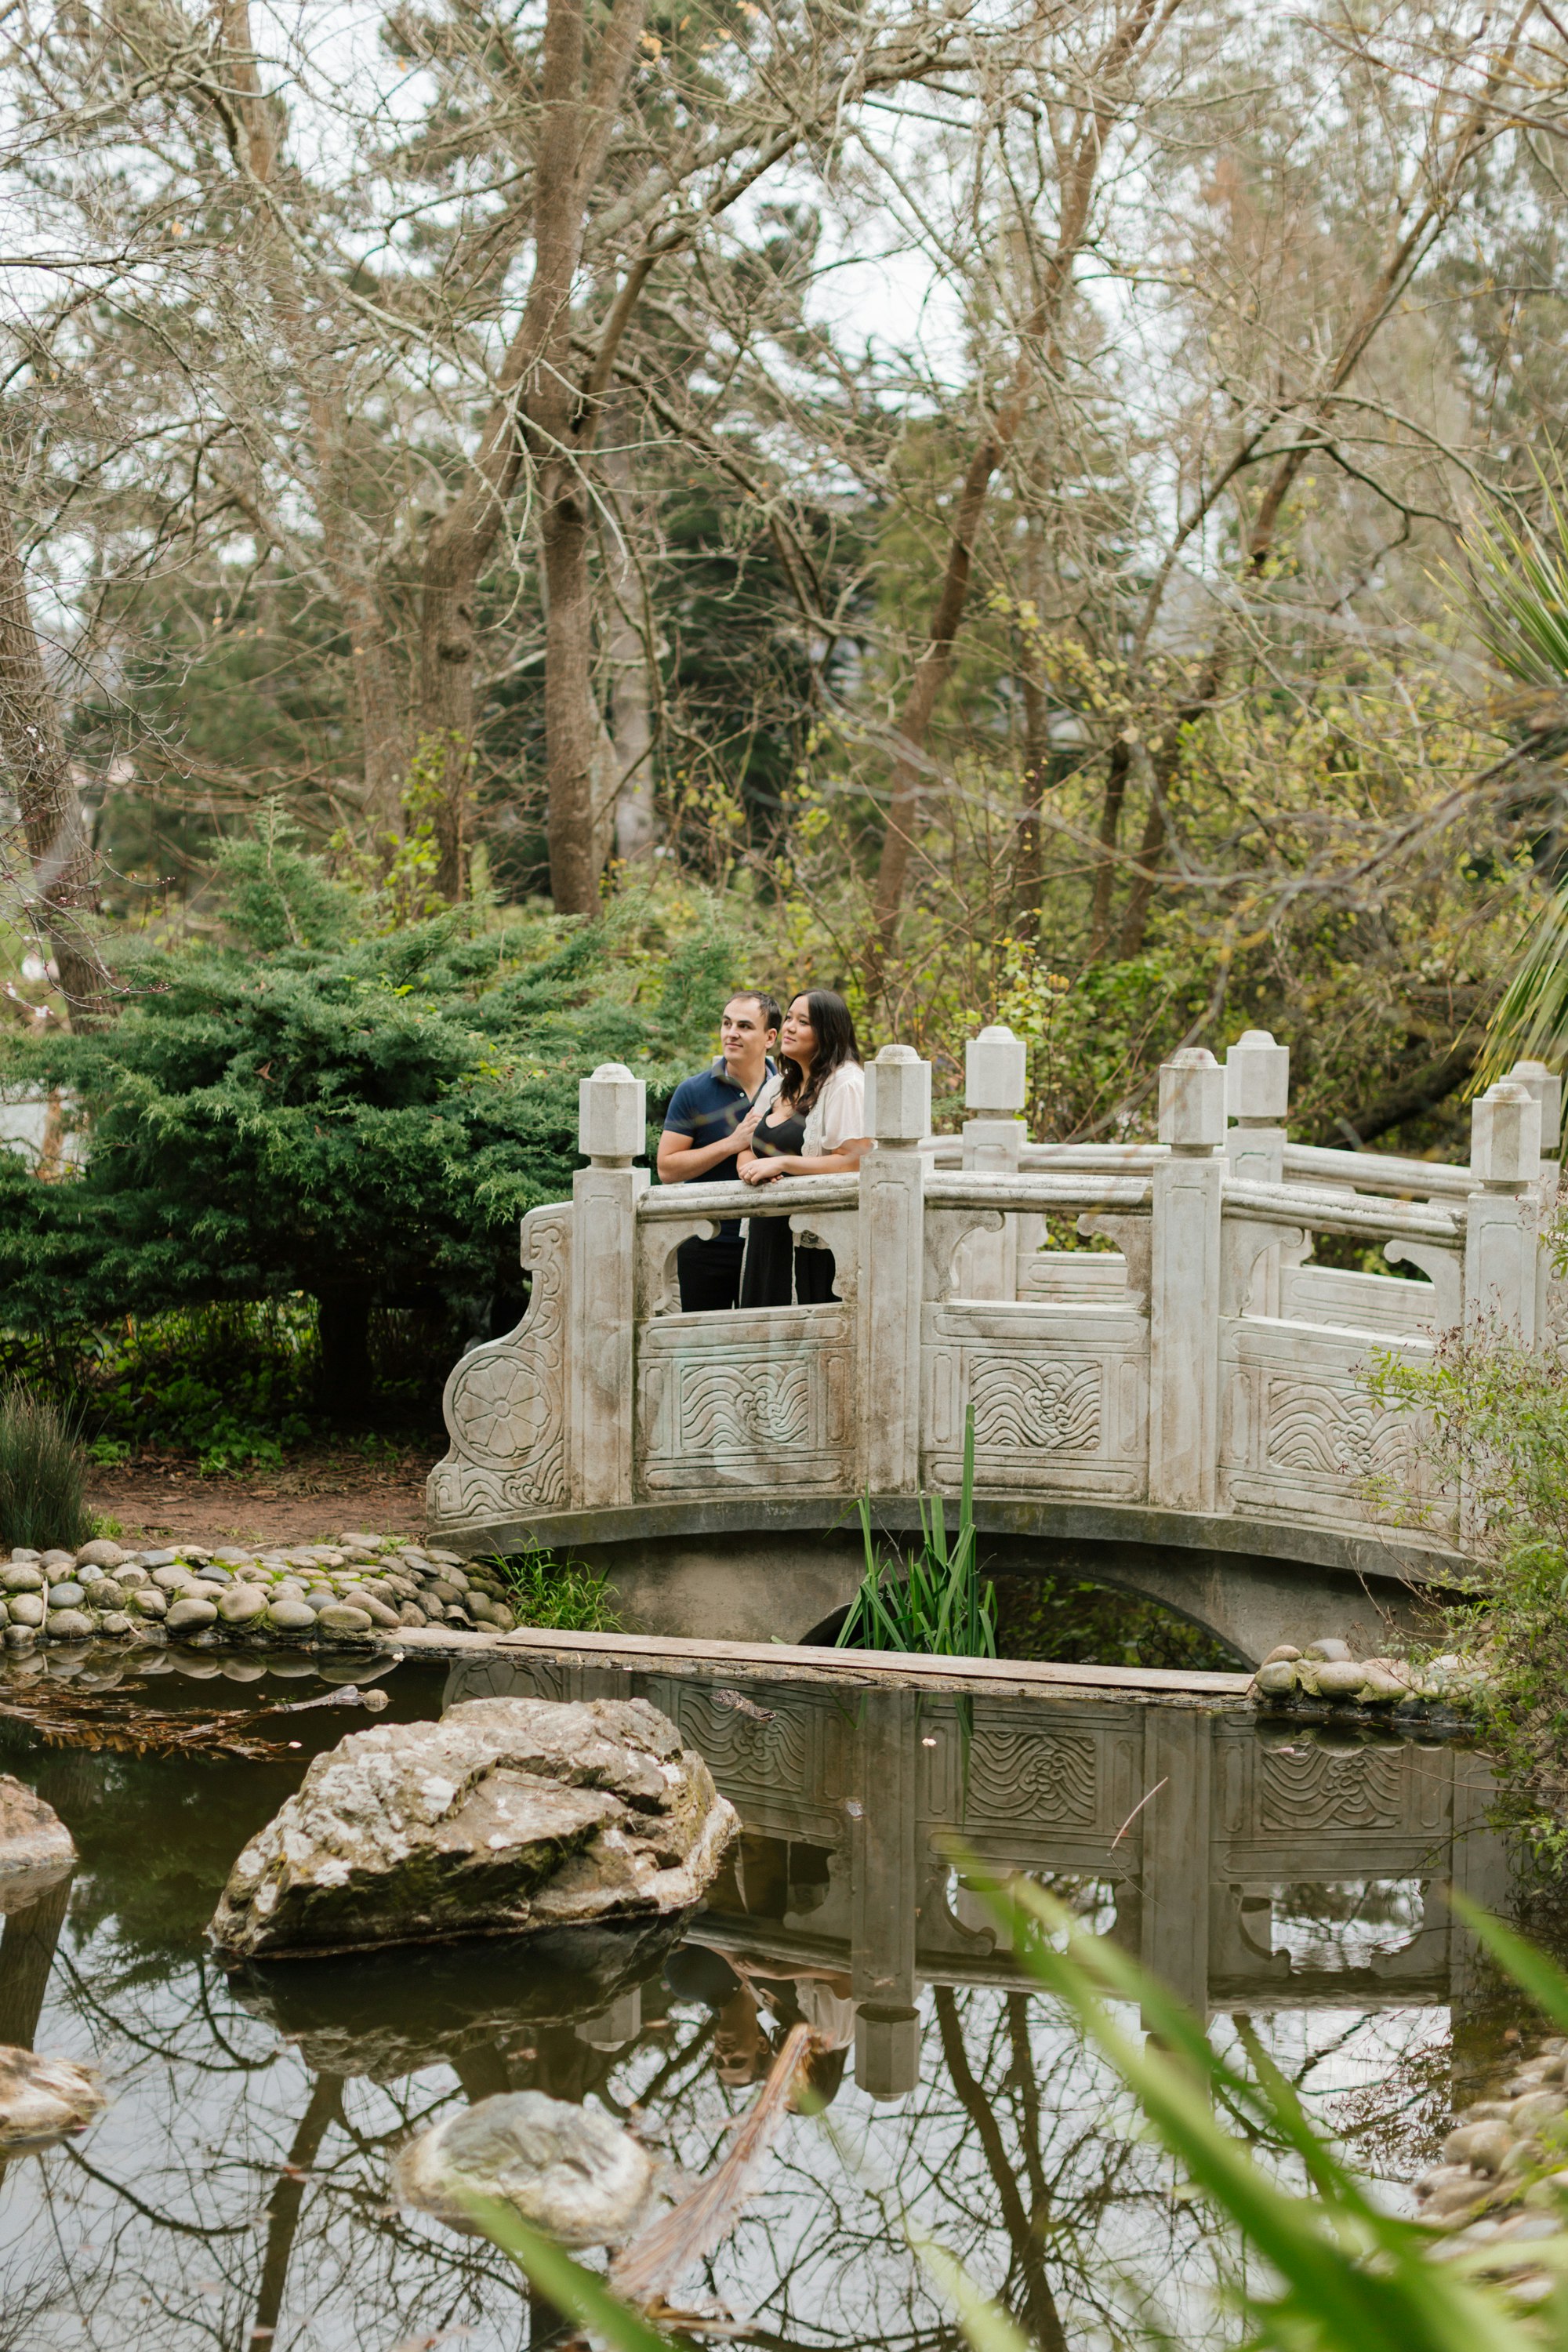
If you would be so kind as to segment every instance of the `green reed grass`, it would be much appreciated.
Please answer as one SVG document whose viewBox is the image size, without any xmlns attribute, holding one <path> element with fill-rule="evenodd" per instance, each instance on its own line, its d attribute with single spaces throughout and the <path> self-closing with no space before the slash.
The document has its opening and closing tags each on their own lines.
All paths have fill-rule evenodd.
<svg viewBox="0 0 1568 2352">
<path fill-rule="evenodd" d="M 859 1504 L 866 1564 L 864 1576 L 837 1638 L 837 1646 L 941 1656 L 993 1657 L 996 1656 L 996 1612 L 994 1585 L 980 1578 L 973 1504 L 974 1454 L 973 1410 L 966 1417 L 959 1523 L 955 1539 L 949 1547 L 942 1496 L 921 1497 L 921 1543 L 920 1549 L 901 1561 L 887 1561 L 879 1557 L 872 1532 L 868 1497 Z"/>
<path fill-rule="evenodd" d="M 0 1545 L 73 1549 L 91 1537 L 94 1523 L 84 1498 L 85 1457 L 71 1420 L 53 1400 L 16 1382 L 0 1391 Z"/>
<path fill-rule="evenodd" d="M 521 1625 L 542 1629 L 613 1633 L 623 1630 L 607 1580 L 581 1562 L 563 1559 L 541 1547 L 495 1561 Z"/>
</svg>

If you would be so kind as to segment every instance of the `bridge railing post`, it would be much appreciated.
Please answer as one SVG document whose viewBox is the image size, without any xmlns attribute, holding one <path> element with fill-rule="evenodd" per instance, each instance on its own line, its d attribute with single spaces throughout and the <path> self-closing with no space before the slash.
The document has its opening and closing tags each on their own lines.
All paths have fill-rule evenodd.
<svg viewBox="0 0 1568 2352">
<path fill-rule="evenodd" d="M 646 1085 L 623 1065 L 606 1063 L 579 1083 L 579 1149 L 591 1163 L 574 1178 L 574 1244 L 572 1256 L 571 1410 L 576 1501 L 581 1507 L 624 1507 L 634 1500 L 637 1202 L 649 1183 L 648 1171 L 633 1166 L 636 1155 L 646 1149 Z"/>
<path fill-rule="evenodd" d="M 925 1155 L 917 1148 L 931 1131 L 931 1067 L 908 1045 L 885 1045 L 867 1070 L 866 1115 L 877 1148 L 863 1160 L 860 1171 L 859 1305 L 861 1423 L 865 1434 L 864 1477 L 872 1494 L 917 1493 L 921 1484 L 921 1314 L 923 1287 Z"/>
<path fill-rule="evenodd" d="M 1536 1188 L 1542 1235 L 1555 1221 L 1560 1194 L 1560 1148 L 1562 1119 L 1562 1080 L 1539 1061 L 1521 1058 L 1507 1075 L 1511 1081 L 1523 1085 L 1541 1106 L 1541 1175 Z M 1537 1253 L 1536 1339 L 1542 1345 L 1562 1318 L 1562 1300 L 1565 1286 L 1553 1273 L 1551 1251 L 1542 1241 Z"/>
<path fill-rule="evenodd" d="M 1020 1115 L 1026 1098 L 1026 1049 L 1024 1042 L 1004 1024 L 991 1024 L 965 1045 L 965 1108 L 971 1114 L 963 1126 L 963 1168 L 965 1172 L 1011 1174 L 1017 1172 L 1027 1129 Z M 973 1298 L 1015 1300 L 1017 1294 L 1017 1263 L 1021 1245 L 1037 1246 L 1039 1218 L 1007 1216 L 1000 1232 L 970 1234 L 955 1254 L 953 1288 L 958 1295 Z"/>
<path fill-rule="evenodd" d="M 1170 1152 L 1153 1173 L 1150 1333 L 1149 1501 L 1173 1509 L 1209 1510 L 1215 1507 L 1217 1475 L 1221 1225 L 1226 1130 L 1226 1073 L 1205 1048 L 1187 1048 L 1160 1068 L 1159 1136 Z"/>
<path fill-rule="evenodd" d="M 1542 1103 L 1528 1086 L 1511 1078 L 1497 1082 L 1473 1103 L 1470 1166 L 1481 1186 L 1468 1200 L 1465 1275 L 1465 1328 L 1473 1338 L 1489 1329 L 1505 1331 L 1526 1348 L 1536 1342 L 1540 1208 Z"/>
<path fill-rule="evenodd" d="M 1228 1171 L 1237 1181 L 1279 1184 L 1283 1181 L 1289 1080 L 1289 1053 L 1268 1030 L 1247 1030 L 1227 1051 L 1225 1064 L 1227 1116 L 1237 1123 L 1225 1137 Z M 1252 1278 L 1252 1295 L 1258 1313 L 1275 1318 L 1281 1314 L 1281 1252 L 1276 1244 L 1259 1255 Z"/>
</svg>

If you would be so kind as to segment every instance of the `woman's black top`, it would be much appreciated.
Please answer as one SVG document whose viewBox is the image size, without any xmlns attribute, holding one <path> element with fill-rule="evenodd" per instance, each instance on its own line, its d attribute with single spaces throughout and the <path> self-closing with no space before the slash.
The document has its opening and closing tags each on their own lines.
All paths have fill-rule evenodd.
<svg viewBox="0 0 1568 2352">
<path fill-rule="evenodd" d="M 834 1300 L 835 1263 L 831 1251 L 812 1246 L 793 1246 L 789 1216 L 749 1219 L 739 1304 L 741 1307 L 827 1304 Z M 805 1113 L 791 1114 L 772 1126 L 767 1122 L 780 1106 L 775 1102 L 752 1133 L 750 1150 L 758 1159 L 800 1154 L 804 1142 Z"/>
</svg>

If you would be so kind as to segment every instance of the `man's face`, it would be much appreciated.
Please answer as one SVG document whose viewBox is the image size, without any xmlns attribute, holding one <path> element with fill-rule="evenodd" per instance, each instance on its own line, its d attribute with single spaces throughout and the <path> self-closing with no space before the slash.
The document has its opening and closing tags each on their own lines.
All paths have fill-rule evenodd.
<svg viewBox="0 0 1568 2352">
<path fill-rule="evenodd" d="M 763 1008 L 749 997 L 731 1000 L 724 1009 L 721 1025 L 721 1051 L 727 1062 L 745 1064 L 765 1052 L 776 1037 L 776 1031 L 765 1028 Z"/>
</svg>

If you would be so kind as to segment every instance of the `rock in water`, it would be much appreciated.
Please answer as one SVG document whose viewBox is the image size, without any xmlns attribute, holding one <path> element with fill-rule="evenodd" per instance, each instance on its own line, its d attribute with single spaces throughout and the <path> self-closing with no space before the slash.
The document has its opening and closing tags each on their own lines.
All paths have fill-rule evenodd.
<svg viewBox="0 0 1568 2352">
<path fill-rule="evenodd" d="M 479 2228 L 461 2200 L 466 2195 L 500 2200 L 567 2247 L 580 2248 L 614 2242 L 631 2232 L 648 2198 L 655 2168 L 644 2147 L 602 2113 L 531 2091 L 487 2097 L 435 2126 L 405 2146 L 395 2160 L 395 2179 L 399 2200 L 432 2213 L 456 2228 L 472 2232 Z"/>
<path fill-rule="evenodd" d="M 739 1819 L 670 1721 L 640 1698 L 564 1705 L 531 1698 L 486 1698 L 454 1706 L 438 1723 L 378 1727 L 351 1736 L 311 1764 L 299 1791 L 238 1855 L 208 1933 L 221 1954 L 236 1958 L 302 1955 L 678 1913 L 694 1906 L 714 1877 Z"/>
<path fill-rule="evenodd" d="M 49 2057 L 15 2047 L 0 2046 L 0 2149 L 6 2152 L 46 2146 L 81 2128 L 106 2105 L 106 2095 L 96 2073 L 67 2060 Z"/>
<path fill-rule="evenodd" d="M 0 1913 L 26 1908 L 77 1862 L 77 1851 L 69 1832 L 51 1808 L 23 1782 L 8 1775 L 0 1775 Z"/>
</svg>

